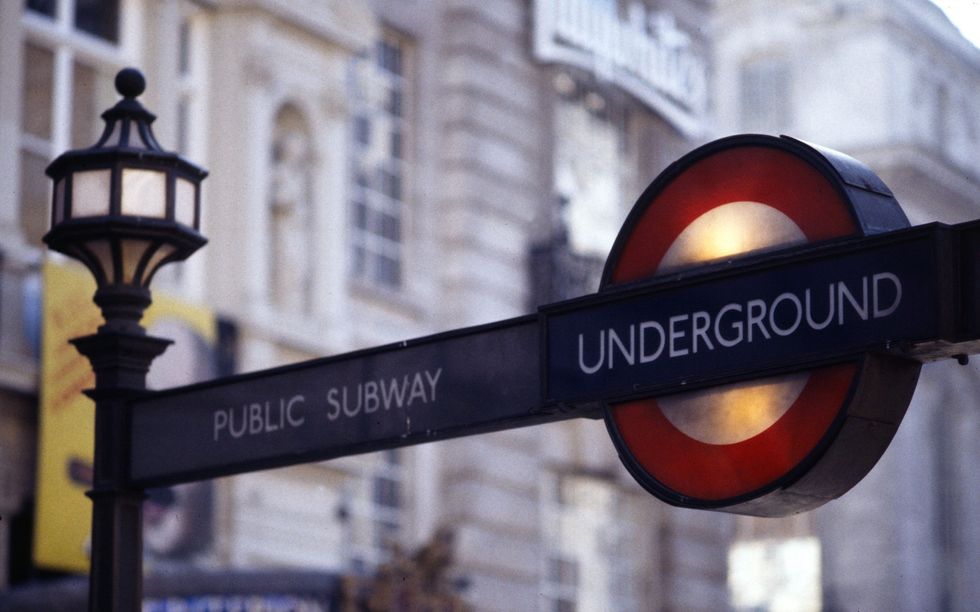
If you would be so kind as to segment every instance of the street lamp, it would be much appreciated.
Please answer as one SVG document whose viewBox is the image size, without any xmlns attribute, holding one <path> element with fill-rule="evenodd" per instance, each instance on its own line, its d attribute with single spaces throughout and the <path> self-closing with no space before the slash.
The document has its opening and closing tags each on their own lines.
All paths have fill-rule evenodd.
<svg viewBox="0 0 980 612">
<path fill-rule="evenodd" d="M 185 259 L 207 241 L 198 232 L 200 220 L 200 184 L 208 173 L 174 153 L 163 150 L 152 135 L 151 124 L 155 117 L 135 99 L 145 88 L 144 78 L 136 69 L 126 68 L 117 74 L 115 84 L 123 99 L 101 115 L 107 124 L 99 141 L 90 148 L 65 152 L 50 164 L 46 172 L 54 181 L 51 231 L 43 238 L 50 248 L 82 261 L 94 275 L 98 286 L 95 301 L 102 309 L 109 329 L 133 329 L 150 299 L 148 285 L 155 271 L 166 263 Z"/>
<path fill-rule="evenodd" d="M 153 359 L 163 353 L 171 341 L 147 335 L 139 320 L 151 302 L 149 284 L 155 272 L 166 263 L 184 260 L 207 242 L 200 232 L 200 184 L 208 173 L 172 152 L 163 150 L 152 135 L 151 124 L 156 117 L 135 100 L 146 88 L 142 73 L 129 67 L 117 74 L 114 85 L 123 99 L 102 114 L 107 126 L 97 143 L 90 148 L 65 152 L 51 163 L 46 172 L 54 181 L 51 229 L 43 238 L 50 248 L 81 261 L 92 273 L 98 285 L 94 298 L 106 321 L 95 334 L 70 341 L 91 361 L 96 377 L 95 389 L 85 391 L 96 403 L 93 489 L 87 493 L 93 501 L 92 548 L 89 609 L 101 611 L 138 611 L 142 605 L 142 490 L 128 486 L 130 449 L 127 442 L 130 417 L 127 401 L 145 390 L 145 376 Z"/>
</svg>

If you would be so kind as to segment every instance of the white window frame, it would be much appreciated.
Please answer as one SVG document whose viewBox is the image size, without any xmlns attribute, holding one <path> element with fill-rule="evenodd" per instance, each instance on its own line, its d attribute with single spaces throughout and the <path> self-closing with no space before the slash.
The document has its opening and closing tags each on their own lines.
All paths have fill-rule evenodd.
<svg viewBox="0 0 980 612">
<path fill-rule="evenodd" d="M 583 576 L 603 571 L 611 578 L 601 596 L 609 608 L 626 612 L 641 610 L 639 583 L 641 560 L 632 554 L 627 545 L 635 538 L 634 526 L 630 524 L 627 508 L 631 498 L 616 481 L 608 478 L 576 472 L 553 471 L 545 474 L 540 487 L 540 496 L 543 543 L 542 565 L 539 583 L 539 611 L 544 612 L 556 612 L 558 601 L 569 601 L 573 610 L 590 610 L 583 607 L 583 596 L 589 595 L 583 584 Z M 591 560 L 596 564 L 591 567 L 588 558 L 578 558 L 573 551 L 566 549 L 572 540 L 596 535 L 596 533 L 562 533 L 563 525 L 574 514 L 593 512 L 592 508 L 577 508 L 574 504 L 564 503 L 559 498 L 564 480 L 589 481 L 608 490 L 613 499 L 608 516 L 601 517 L 603 534 L 613 541 L 601 543 L 611 546 L 610 551 L 595 550 L 600 558 Z M 568 584 L 552 581 L 551 560 L 569 562 L 575 567 L 575 580 Z"/>
<path fill-rule="evenodd" d="M 399 448 L 350 459 L 348 464 L 351 468 L 350 479 L 344 493 L 348 524 L 347 565 L 351 570 L 370 572 L 389 559 L 391 550 L 381 537 L 387 535 L 399 542 L 405 530 L 407 502 L 405 452 Z M 399 489 L 397 505 L 380 504 L 375 498 L 375 488 L 377 481 L 382 479 L 393 481 Z M 366 540 L 359 535 L 366 534 Z M 390 530 L 383 526 L 392 526 Z"/>
<path fill-rule="evenodd" d="M 25 132 L 23 122 L 19 125 L 20 135 L 18 159 L 25 153 L 33 154 L 50 160 L 72 147 L 72 100 L 75 87 L 73 71 L 75 63 L 79 62 L 107 73 L 113 73 L 126 65 L 127 59 L 133 57 L 132 48 L 133 36 L 129 25 L 135 22 L 136 6 L 132 0 L 119 0 L 118 42 L 114 43 L 75 28 L 74 19 L 76 0 L 56 0 L 55 15 L 51 17 L 32 11 L 23 4 L 21 22 L 23 33 L 22 48 L 29 44 L 49 50 L 53 55 L 50 118 L 51 132 L 47 139 Z M 23 171 L 18 161 L 18 174 Z M 84 146 L 94 144 L 94 140 Z"/>
<path fill-rule="evenodd" d="M 160 98 L 161 104 L 172 104 L 173 129 L 171 146 L 178 154 L 199 165 L 207 166 L 208 152 L 208 66 L 209 48 L 208 11 L 193 0 L 181 0 L 172 14 L 178 19 L 174 26 L 178 28 L 177 45 L 172 49 L 163 51 L 175 55 L 175 79 L 171 88 L 172 95 Z M 204 298 L 206 257 L 193 257 L 177 266 L 165 266 L 155 276 L 153 284 L 198 302 Z M 180 46 L 187 43 L 188 63 L 186 71 L 181 70 L 181 54 L 185 51 Z M 203 211 L 207 208 L 207 181 L 201 193 Z M 207 215 L 202 215 L 200 231 L 207 236 Z M 188 38 L 182 41 L 180 32 L 186 25 Z M 170 147 L 164 142 L 164 148 Z"/>
<path fill-rule="evenodd" d="M 347 272 L 351 280 L 365 286 L 386 291 L 402 292 L 406 285 L 406 255 L 409 230 L 411 147 L 410 117 L 412 113 L 411 75 L 414 49 L 410 38 L 386 27 L 369 55 L 354 61 L 367 63 L 359 67 L 357 74 L 366 75 L 364 82 L 352 83 L 352 107 L 350 181 L 351 196 L 348 205 L 349 252 L 350 264 Z M 367 185 L 358 182 L 358 168 L 369 155 L 372 145 L 360 143 L 358 136 L 358 121 L 367 119 L 372 139 L 377 137 L 378 126 L 387 123 L 391 127 L 384 132 L 386 152 L 383 159 L 367 166 Z M 400 75 L 381 69 L 379 47 L 386 44 L 400 50 Z M 367 99 L 361 94 L 378 97 L 377 92 L 395 90 L 400 94 L 400 114 L 394 115 L 385 108 L 383 99 Z M 398 198 L 385 193 L 381 185 L 380 172 L 386 172 L 400 182 Z M 386 236 L 381 221 L 382 215 L 392 219 L 398 226 L 397 240 Z M 391 156 L 390 139 L 395 130 L 400 134 L 400 157 Z M 394 279 L 386 278 L 381 266 L 385 258 L 395 264 Z M 358 206 L 365 206 L 365 227 L 360 227 L 358 221 Z M 365 258 L 362 266 L 357 265 L 360 257 Z M 384 122 L 372 120 L 377 117 L 383 117 Z"/>
</svg>

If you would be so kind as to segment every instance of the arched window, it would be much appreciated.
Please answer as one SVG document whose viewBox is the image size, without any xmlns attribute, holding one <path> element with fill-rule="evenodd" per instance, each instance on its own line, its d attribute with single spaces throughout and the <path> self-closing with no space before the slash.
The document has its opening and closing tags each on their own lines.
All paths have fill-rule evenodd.
<svg viewBox="0 0 980 612">
<path fill-rule="evenodd" d="M 276 113 L 271 164 L 270 215 L 271 248 L 270 259 L 270 301 L 291 315 L 309 313 L 312 295 L 312 243 L 311 228 L 313 224 L 311 166 L 311 140 L 307 122 L 299 110 L 290 105 L 285 105 Z"/>
</svg>

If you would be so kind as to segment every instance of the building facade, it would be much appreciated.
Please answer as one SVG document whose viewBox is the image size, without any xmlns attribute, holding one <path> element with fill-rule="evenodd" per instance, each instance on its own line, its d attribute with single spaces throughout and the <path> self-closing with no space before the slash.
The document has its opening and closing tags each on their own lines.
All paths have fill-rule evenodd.
<svg viewBox="0 0 980 612">
<path fill-rule="evenodd" d="M 101 110 L 113 104 L 111 77 L 125 64 L 143 67 L 149 86 L 142 100 L 155 114 L 158 140 L 207 168 L 202 227 L 211 244 L 188 263 L 155 278 L 155 291 L 204 305 L 235 331 L 237 368 L 248 371 L 525 314 L 543 302 L 595 290 L 596 269 L 636 195 L 667 163 L 708 138 L 709 50 L 704 31 L 708 2 L 619 3 L 602 0 L 343 2 L 264 0 L 32 0 L 2 5 L 4 70 L 3 143 L 19 153 L 3 160 L 3 214 L 5 282 L 18 270 L 36 280 L 50 192 L 42 169 L 59 152 L 95 142 Z M 151 493 L 146 512 L 147 570 L 301 568 L 366 575 L 387 559 L 394 545 L 413 550 L 444 526 L 455 533 L 455 572 L 468 585 L 463 597 L 478 610 L 718 609 L 726 603 L 725 568 L 731 517 L 675 512 L 642 492 L 623 471 L 601 422 L 584 420 L 264 472 Z M 37 373 L 28 365 L 9 386 L 22 405 L 4 399 L 3 414 L 18 442 L 2 449 L 17 461 L 3 510 L 30 518 Z M 531 246 L 551 244 L 558 235 L 562 252 L 587 263 L 583 278 L 559 292 L 538 290 L 531 281 Z M 158 386 L 184 382 L 155 366 L 149 381 Z M 22 547 L 5 553 L 19 573 L 29 562 Z M 37 363 L 28 333 L 18 363 Z M 9 328 L 37 333 L 23 313 Z M 17 284 L 30 298 L 30 281 Z"/>
<path fill-rule="evenodd" d="M 857 0 L 846 2 L 717 3 L 715 51 L 717 122 L 729 132 L 757 131 L 788 134 L 845 152 L 867 163 L 889 186 L 914 225 L 935 221 L 954 223 L 977 218 L 980 208 L 980 115 L 972 99 L 980 84 L 980 51 L 966 40 L 934 4 L 909 0 Z M 758 574 L 738 582 L 733 600 L 748 607 L 776 605 L 802 573 L 809 575 L 811 586 L 796 585 L 798 593 L 809 593 L 815 609 L 968 610 L 977 602 L 978 530 L 970 517 L 980 510 L 980 483 L 969 468 L 980 453 L 980 417 L 977 413 L 978 370 L 975 361 L 964 367 L 951 361 L 924 366 L 915 396 L 892 444 L 870 475 L 841 499 L 807 515 L 784 521 L 739 520 L 733 556 L 749 566 L 761 556 L 797 555 L 797 575 L 769 574 L 769 585 L 784 584 L 763 594 Z"/>
<path fill-rule="evenodd" d="M 980 126 L 968 100 L 978 81 L 978 54 L 926 0 L 773 3 L 759 1 L 473 0 L 30 0 L 0 4 L 0 108 L 0 143 L 17 154 L 0 156 L 2 261 L 0 316 L 0 585 L 36 579 L 30 556 L 37 411 L 41 238 L 47 227 L 49 187 L 42 169 L 59 152 L 95 143 L 101 110 L 113 104 L 112 77 L 124 65 L 142 66 L 149 85 L 143 101 L 157 116 L 158 140 L 212 171 L 205 184 L 202 230 L 211 243 L 184 265 L 157 275 L 155 291 L 208 307 L 234 333 L 237 370 L 249 371 L 525 314 L 539 304 L 594 291 L 603 259 L 634 198 L 669 162 L 715 136 L 744 131 L 784 132 L 844 151 L 870 164 L 893 189 L 915 223 L 976 217 Z M 977 455 L 976 368 L 927 366 L 919 392 L 894 446 L 871 475 L 847 496 L 824 509 L 786 521 L 755 521 L 667 507 L 641 490 L 622 468 L 601 421 L 578 420 L 234 477 L 150 494 L 145 541 L 148 571 L 289 568 L 366 575 L 388 559 L 394 546 L 414 550 L 446 526 L 454 532 L 454 571 L 467 586 L 462 596 L 477 610 L 702 610 L 777 605 L 781 596 L 831 608 L 960 609 L 979 599 L 972 576 L 980 531 L 967 520 L 979 503 L 969 461 Z M 213 375 L 199 367 L 177 379 L 164 366 L 150 373 L 158 387 Z M 745 583 L 766 586 L 745 594 Z M 872 550 L 887 562 L 868 562 Z"/>
</svg>

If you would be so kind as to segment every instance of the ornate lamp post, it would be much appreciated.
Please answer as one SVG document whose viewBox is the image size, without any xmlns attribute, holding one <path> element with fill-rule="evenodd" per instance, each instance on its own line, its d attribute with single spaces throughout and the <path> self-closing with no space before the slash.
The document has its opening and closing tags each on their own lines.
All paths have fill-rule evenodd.
<svg viewBox="0 0 980 612">
<path fill-rule="evenodd" d="M 163 353 L 170 341 L 148 336 L 139 321 L 152 298 L 148 286 L 155 272 L 166 263 L 184 260 L 207 242 L 198 231 L 200 220 L 200 185 L 208 172 L 159 147 L 150 128 L 155 117 L 135 99 L 145 90 L 145 80 L 140 72 L 128 67 L 117 74 L 114 85 L 123 99 L 101 115 L 107 124 L 99 141 L 90 148 L 65 152 L 50 164 L 46 173 L 55 181 L 51 229 L 43 238 L 49 247 L 83 262 L 98 282 L 94 298 L 106 322 L 92 335 L 71 340 L 77 349 L 90 360 L 96 375 L 96 387 L 86 392 L 96 402 L 95 425 L 94 483 L 88 495 L 93 501 L 92 548 L 89 609 L 101 611 L 137 611 L 142 605 L 142 490 L 130 487 L 127 481 L 129 456 L 127 400 L 145 390 L 145 376 L 153 359 Z"/>
</svg>

